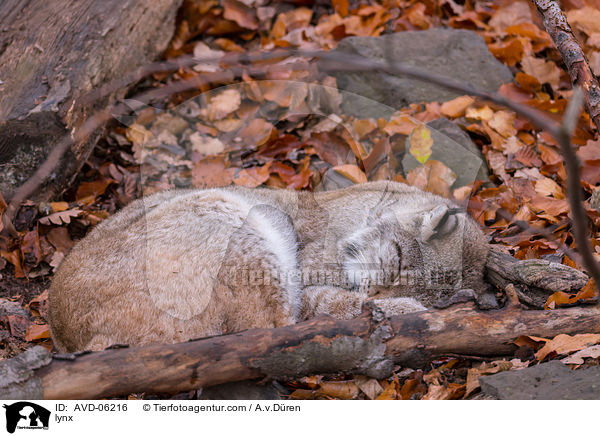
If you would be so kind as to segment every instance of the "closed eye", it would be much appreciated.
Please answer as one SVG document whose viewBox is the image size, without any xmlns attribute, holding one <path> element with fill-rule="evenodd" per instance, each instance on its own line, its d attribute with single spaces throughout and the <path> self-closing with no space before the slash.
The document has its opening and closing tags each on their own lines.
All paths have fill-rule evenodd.
<svg viewBox="0 0 600 436">
<path fill-rule="evenodd" d="M 402 268 L 402 248 L 400 244 L 396 243 L 395 243 L 397 258 L 398 256 L 398 271 L 401 272 Z"/>
</svg>

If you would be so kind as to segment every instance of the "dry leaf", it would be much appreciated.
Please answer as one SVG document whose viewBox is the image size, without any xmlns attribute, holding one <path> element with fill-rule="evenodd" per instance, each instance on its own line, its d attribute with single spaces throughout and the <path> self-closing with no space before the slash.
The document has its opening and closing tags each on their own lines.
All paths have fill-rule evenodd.
<svg viewBox="0 0 600 436">
<path fill-rule="evenodd" d="M 147 130 L 144 126 L 133 123 L 126 131 L 126 135 L 127 139 L 137 146 L 142 146 L 147 144 L 154 136 L 151 132 Z"/>
<path fill-rule="evenodd" d="M 394 400 L 398 399 L 398 392 L 399 384 L 396 378 L 393 381 L 389 383 L 387 387 L 384 390 L 376 399 L 377 400 Z"/>
<path fill-rule="evenodd" d="M 198 59 L 198 63 L 192 67 L 196 72 L 204 72 L 209 73 L 218 71 L 220 69 L 219 64 L 219 59 L 226 54 L 225 52 L 218 50 L 213 50 L 205 43 L 200 41 L 195 44 L 193 54 L 194 58 Z M 206 59 L 203 63 L 202 59 Z"/>
<path fill-rule="evenodd" d="M 220 139 L 209 136 L 204 135 L 198 132 L 195 132 L 190 135 L 189 140 L 192 146 L 192 151 L 204 155 L 215 155 L 220 153 L 224 151 L 225 146 Z"/>
<path fill-rule="evenodd" d="M 597 290 L 593 279 L 590 279 L 586 285 L 575 295 L 569 294 L 561 291 L 553 293 L 547 300 L 544 305 L 544 309 L 552 309 L 566 305 L 572 305 L 580 301 L 585 302 L 596 301 L 598 297 Z"/>
<path fill-rule="evenodd" d="M 239 91 L 235 89 L 227 89 L 212 97 L 207 106 L 208 114 L 208 118 L 211 120 L 221 120 L 239 108 L 241 104 L 241 96 Z"/>
<path fill-rule="evenodd" d="M 317 395 L 337 398 L 346 400 L 353 399 L 357 397 L 359 393 L 359 389 L 353 381 L 326 381 L 320 383 L 320 388 L 316 391 Z"/>
<path fill-rule="evenodd" d="M 353 126 L 360 139 L 362 139 L 371 132 L 376 129 L 377 125 L 372 119 L 363 119 L 354 121 Z"/>
<path fill-rule="evenodd" d="M 27 329 L 25 335 L 25 341 L 30 342 L 37 340 L 45 339 L 50 338 L 50 333 L 48 325 L 46 324 L 41 325 L 37 324 L 31 324 Z"/>
<path fill-rule="evenodd" d="M 238 134 L 241 138 L 244 145 L 249 146 L 260 146 L 266 143 L 276 132 L 274 126 L 270 123 L 261 118 L 255 118 L 248 125 L 241 130 Z"/>
<path fill-rule="evenodd" d="M 599 343 L 600 341 L 600 334 L 579 334 L 572 336 L 564 334 L 560 334 L 553 339 L 547 342 L 536 354 L 536 359 L 541 361 L 551 353 L 555 353 L 558 355 L 565 354 L 580 350 Z"/>
<path fill-rule="evenodd" d="M 209 157 L 196 162 L 192 171 L 192 180 L 193 186 L 200 188 L 207 188 L 227 186 L 233 182 L 233 175 L 235 169 L 226 167 L 228 166 L 223 156 L 216 156 L 214 157 Z"/>
<path fill-rule="evenodd" d="M 101 195 L 105 192 L 109 185 L 115 182 L 114 180 L 102 177 L 103 178 L 90 182 L 84 182 L 80 184 L 77 190 L 76 195 L 76 199 L 79 201 L 87 197 L 95 198 Z"/>
<path fill-rule="evenodd" d="M 538 58 L 528 55 L 521 60 L 521 64 L 524 72 L 538 79 L 542 83 L 548 82 L 554 87 L 558 88 L 561 71 L 554 62 Z"/>
<path fill-rule="evenodd" d="M 407 178 L 408 183 L 421 189 L 450 199 L 450 188 L 457 178 L 455 173 L 449 168 L 441 162 L 434 160 L 429 160 L 423 165 L 415 168 L 408 173 Z"/>
<path fill-rule="evenodd" d="M 421 124 L 418 121 L 405 114 L 401 114 L 396 116 L 396 115 L 391 117 L 389 122 L 386 123 L 382 130 L 390 136 L 397 134 L 409 135 L 415 127 Z"/>
<path fill-rule="evenodd" d="M 590 347 L 589 347 L 579 351 L 561 360 L 562 363 L 569 364 L 584 364 L 584 358 L 600 358 L 600 345 L 595 345 Z"/>
<path fill-rule="evenodd" d="M 359 375 L 354 377 L 354 382 L 362 392 L 366 395 L 368 399 L 373 400 L 377 398 L 383 391 L 383 389 L 377 380 L 369 377 Z"/>
<path fill-rule="evenodd" d="M 21 251 L 18 249 L 9 252 L 0 250 L 0 256 L 5 259 L 13 265 L 15 269 L 15 278 L 21 278 L 25 277 L 22 264 L 22 258 Z"/>
<path fill-rule="evenodd" d="M 564 199 L 565 197 L 562 188 L 553 180 L 547 177 L 542 177 L 534 182 L 535 190 L 538 193 L 544 196 L 552 196 L 558 199 Z"/>
<path fill-rule="evenodd" d="M 270 162 L 260 167 L 252 167 L 240 170 L 236 175 L 233 181 L 236 185 L 249 187 L 254 188 L 266 182 L 270 175 L 269 171 L 270 167 Z"/>
<path fill-rule="evenodd" d="M 234 22 L 243 28 L 253 30 L 258 29 L 258 21 L 255 15 L 255 9 L 247 6 L 241 2 L 234 0 L 222 0 L 222 4 L 224 9 L 223 13 L 223 17 Z"/>
<path fill-rule="evenodd" d="M 432 139 L 430 130 L 423 124 L 419 124 L 411 133 L 409 139 L 410 146 L 409 151 L 422 165 L 428 160 L 432 153 L 433 139 Z"/>
<path fill-rule="evenodd" d="M 367 178 L 363 171 L 362 171 L 355 165 L 347 164 L 345 165 L 341 165 L 333 167 L 333 171 L 334 170 L 354 183 L 358 184 L 367 182 Z"/>
<path fill-rule="evenodd" d="M 516 116 L 514 112 L 511 112 L 502 110 L 494 113 L 493 117 L 488 121 L 488 125 L 499 133 L 506 138 L 516 135 L 517 131 L 514 125 Z"/>
<path fill-rule="evenodd" d="M 452 118 L 456 118 L 464 115 L 467 108 L 475 101 L 473 97 L 467 96 L 460 96 L 452 100 L 445 102 L 441 105 L 441 114 L 447 117 Z"/>
<path fill-rule="evenodd" d="M 492 109 L 486 105 L 480 108 L 468 107 L 465 114 L 467 118 L 480 120 L 489 121 L 493 117 L 494 113 Z"/>
<path fill-rule="evenodd" d="M 580 30 L 586 33 L 588 36 L 594 33 L 600 32 L 600 12 L 597 8 L 589 6 L 583 6 L 585 7 L 571 9 L 566 14 L 567 20 L 572 27 Z"/>
<path fill-rule="evenodd" d="M 71 218 L 78 217 L 83 211 L 79 209 L 73 209 L 54 213 L 40 219 L 39 222 L 45 225 L 53 225 L 51 224 L 58 225 L 68 224 L 71 222 Z"/>
<path fill-rule="evenodd" d="M 527 2 L 516 1 L 498 9 L 493 15 L 488 24 L 493 28 L 500 31 L 508 27 L 521 23 L 531 23 L 533 20 L 530 9 Z"/>
</svg>

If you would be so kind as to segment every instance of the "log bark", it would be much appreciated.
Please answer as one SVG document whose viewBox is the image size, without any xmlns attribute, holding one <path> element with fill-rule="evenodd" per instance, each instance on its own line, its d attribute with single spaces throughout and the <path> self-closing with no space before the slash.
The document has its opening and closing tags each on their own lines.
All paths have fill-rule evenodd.
<svg viewBox="0 0 600 436">
<path fill-rule="evenodd" d="M 520 261 L 492 246 L 490 251 L 486 268 L 486 280 L 500 289 L 505 289 L 508 284 L 512 284 L 516 286 L 519 299 L 524 303 L 535 308 L 542 309 L 549 296 L 556 292 L 571 292 L 581 289 L 589 279 L 586 274 L 576 269 L 557 263 L 541 259 L 533 259 Z"/>
<path fill-rule="evenodd" d="M 446 355 L 495 356 L 511 355 L 517 349 L 510 341 L 523 334 L 552 338 L 558 334 L 600 333 L 600 307 L 582 308 L 578 307 L 549 311 L 522 310 L 517 303 L 495 311 L 478 311 L 470 304 L 460 304 L 444 310 L 419 312 L 385 319 L 377 310 L 366 310 L 360 317 L 350 320 L 337 320 L 327 317 L 319 317 L 299 324 L 273 329 L 255 329 L 229 335 L 205 338 L 185 343 L 116 349 L 80 354 L 51 356 L 44 348 L 36 347 L 17 357 L 0 363 L 0 398 L 15 399 L 85 399 L 104 398 L 136 392 L 159 393 L 185 391 L 230 382 L 267 377 L 281 379 L 300 377 L 305 375 L 344 372 L 382 378 L 390 375 L 394 364 L 413 367 L 424 366 L 434 358 Z"/>
<path fill-rule="evenodd" d="M 569 24 L 558 3 L 553 0 L 531 0 L 538 10 L 542 18 L 545 29 L 551 37 L 561 56 L 568 70 L 573 86 L 577 86 L 583 89 L 585 96 L 586 109 L 596 127 L 600 132 L 600 87 L 597 79 L 590 67 L 589 63 Z"/>
<path fill-rule="evenodd" d="M 124 90 L 114 93 L 101 101 L 85 102 L 80 98 L 90 91 L 126 74 L 158 57 L 166 47 L 173 33 L 176 11 L 182 0 L 158 0 L 150 2 L 139 0 L 69 0 L 61 1 L 29 0 L 4 0 L 0 6 L 0 191 L 8 201 L 15 190 L 33 174 L 64 134 L 82 123 L 92 113 L 107 106 L 110 100 L 123 95 Z M 62 157 L 51 176 L 34 198 L 38 200 L 47 200 L 67 185 L 89 155 L 97 138 L 97 134 L 88 141 L 76 144 Z"/>
</svg>

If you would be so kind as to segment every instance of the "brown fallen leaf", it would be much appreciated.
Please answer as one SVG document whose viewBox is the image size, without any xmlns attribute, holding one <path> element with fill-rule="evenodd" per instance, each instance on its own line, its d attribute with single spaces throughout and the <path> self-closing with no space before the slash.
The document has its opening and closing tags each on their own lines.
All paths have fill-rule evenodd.
<svg viewBox="0 0 600 436">
<path fill-rule="evenodd" d="M 441 113 L 445 116 L 451 118 L 456 118 L 464 115 L 467 108 L 475 101 L 473 97 L 467 96 L 460 96 L 452 100 L 445 102 L 441 105 Z"/>
<path fill-rule="evenodd" d="M 384 390 L 376 399 L 377 400 L 395 400 L 399 398 L 398 392 L 399 386 L 398 380 L 395 378 L 396 379 L 392 380 Z"/>
<path fill-rule="evenodd" d="M 578 351 L 571 355 L 565 358 L 561 359 L 561 362 L 567 364 L 577 364 L 579 365 L 584 363 L 584 358 L 596 358 L 596 359 L 600 357 L 600 345 L 594 345 L 589 347 L 582 350 Z"/>
<path fill-rule="evenodd" d="M 572 336 L 564 334 L 560 334 L 546 343 L 535 355 L 537 360 L 541 361 L 549 355 L 549 354 L 554 353 L 557 355 L 565 354 L 581 350 L 590 346 L 600 343 L 600 334 L 580 334 Z"/>
<path fill-rule="evenodd" d="M 538 195 L 531 199 L 530 204 L 533 210 L 538 214 L 543 212 L 549 215 L 556 216 L 560 215 L 565 214 L 569 211 L 569 205 L 567 201 L 563 199 L 555 199 L 550 197 L 546 197 Z"/>
<path fill-rule="evenodd" d="M 72 218 L 79 216 L 83 211 L 79 209 L 71 209 L 66 211 L 58 212 L 54 213 L 40 219 L 39 222 L 45 225 L 53 225 L 51 224 L 58 225 L 69 224 Z"/>
<path fill-rule="evenodd" d="M 258 21 L 255 15 L 255 9 L 247 6 L 243 3 L 235 0 L 222 0 L 223 12 L 223 17 L 234 22 L 243 28 L 253 30 L 258 29 Z"/>
<path fill-rule="evenodd" d="M 362 183 L 367 183 L 367 178 L 363 171 L 362 171 L 355 165 L 348 164 L 346 165 L 341 165 L 333 167 L 333 170 L 337 172 L 348 179 L 357 184 Z"/>
<path fill-rule="evenodd" d="M 13 265 L 15 269 L 15 278 L 21 278 L 26 277 L 23 270 L 21 250 L 17 249 L 9 252 L 0 250 L 0 256 L 5 259 Z"/>
<path fill-rule="evenodd" d="M 252 188 L 259 186 L 268 180 L 269 176 L 270 162 L 260 167 L 256 166 L 240 170 L 236 175 L 233 180 L 236 185 L 249 187 Z"/>
<path fill-rule="evenodd" d="M 89 196 L 97 197 L 103 194 L 110 185 L 115 182 L 115 180 L 102 177 L 97 180 L 90 182 L 84 182 L 80 184 L 78 188 L 76 193 L 76 197 L 77 201 Z"/>
<path fill-rule="evenodd" d="M 353 381 L 325 381 L 320 383 L 320 386 L 316 392 L 317 396 L 323 396 L 336 398 L 345 400 L 354 399 L 359 395 L 359 389 Z"/>
<path fill-rule="evenodd" d="M 11 335 L 15 337 L 20 339 L 24 339 L 28 328 L 31 323 L 25 317 L 18 315 L 6 315 L 10 329 Z"/>
<path fill-rule="evenodd" d="M 561 291 L 553 293 L 547 300 L 544 305 L 544 309 L 554 309 L 561 306 L 568 305 L 572 305 L 578 302 L 590 302 L 594 301 L 599 297 L 593 279 L 590 279 L 586 285 L 575 295 L 569 294 Z"/>
<path fill-rule="evenodd" d="M 234 168 L 228 168 L 227 162 L 223 156 L 211 156 L 196 162 L 192 171 L 192 182 L 195 187 L 202 188 L 220 187 L 230 185 L 233 181 Z"/>
<path fill-rule="evenodd" d="M 47 324 L 39 325 L 41 324 L 31 324 L 27 329 L 25 335 L 25 341 L 30 342 L 37 340 L 45 339 L 50 338 L 50 333 L 49 328 Z"/>
<path fill-rule="evenodd" d="M 377 398 L 383 391 L 383 389 L 377 380 L 366 376 L 356 375 L 358 376 L 354 376 L 354 382 L 359 389 L 365 394 L 368 399 L 373 400 Z"/>
<path fill-rule="evenodd" d="M 465 387 L 464 398 L 468 397 L 473 392 L 480 387 L 479 382 L 479 377 L 485 375 L 489 375 L 508 370 L 513 367 L 513 361 L 500 360 L 492 362 L 484 362 L 477 367 L 470 368 L 467 373 L 467 379 Z"/>
<path fill-rule="evenodd" d="M 446 386 L 442 385 L 438 385 L 432 384 L 428 386 L 428 390 L 426 394 L 421 398 L 424 400 L 449 400 L 462 398 L 465 394 L 465 385 L 463 384 L 450 383 Z"/>
<path fill-rule="evenodd" d="M 207 106 L 208 119 L 213 120 L 221 120 L 239 108 L 241 104 L 241 97 L 240 92 L 236 89 L 231 89 L 231 88 L 220 92 L 213 96 Z"/>
<path fill-rule="evenodd" d="M 589 36 L 590 35 L 600 32 L 600 11 L 595 7 L 587 6 L 587 5 L 580 8 L 576 8 L 572 9 L 566 13 L 567 19 L 571 26 L 584 32 Z"/>
<path fill-rule="evenodd" d="M 503 110 L 499 111 L 495 112 L 491 119 L 488 121 L 488 125 L 499 133 L 506 138 L 516 135 L 517 131 L 515 127 L 515 123 L 516 113 Z"/>
<path fill-rule="evenodd" d="M 420 123 L 417 120 L 405 114 L 399 114 L 391 117 L 389 121 L 380 129 L 390 136 L 396 134 L 409 135 L 415 127 L 416 128 Z"/>
<path fill-rule="evenodd" d="M 455 173 L 449 168 L 441 162 L 434 160 L 428 160 L 425 164 L 415 168 L 407 174 L 407 180 L 410 185 L 418 187 L 423 190 L 448 198 L 450 197 L 450 188 L 457 178 Z"/>
<path fill-rule="evenodd" d="M 26 307 L 36 316 L 40 316 L 45 319 L 47 319 L 48 301 L 48 290 L 46 290 L 36 297 L 32 299 Z"/>
<path fill-rule="evenodd" d="M 541 84 L 546 82 L 556 88 L 558 87 L 560 79 L 561 71 L 554 62 L 545 60 L 540 58 L 536 58 L 530 55 L 526 55 L 521 61 L 521 65 L 525 73 L 537 78 Z"/>
<path fill-rule="evenodd" d="M 410 145 L 409 150 L 410 154 L 422 164 L 423 164 L 428 160 L 432 153 L 432 147 L 434 142 L 429 129 L 424 124 L 420 124 L 415 128 L 414 128 L 409 137 L 409 141 Z"/>
<path fill-rule="evenodd" d="M 271 139 L 277 132 L 273 125 L 261 118 L 254 119 L 238 133 L 239 137 L 242 138 L 243 143 L 249 146 L 261 146 Z"/>
<path fill-rule="evenodd" d="M 370 133 L 377 128 L 377 124 L 371 119 L 361 119 L 353 121 L 353 125 L 354 129 L 358 135 L 361 140 Z"/>
</svg>

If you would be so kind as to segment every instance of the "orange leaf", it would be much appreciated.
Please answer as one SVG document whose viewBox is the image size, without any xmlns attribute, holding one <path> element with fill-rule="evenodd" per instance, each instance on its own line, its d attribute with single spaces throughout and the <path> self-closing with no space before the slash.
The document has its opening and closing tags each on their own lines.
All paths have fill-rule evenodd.
<svg viewBox="0 0 600 436">
<path fill-rule="evenodd" d="M 101 195 L 105 192 L 107 188 L 110 184 L 114 183 L 114 180 L 105 178 L 101 178 L 91 182 L 84 182 L 80 184 L 77 190 L 76 197 L 77 200 L 90 196 L 97 197 Z"/>
<path fill-rule="evenodd" d="M 544 309 L 553 309 L 563 305 L 572 305 L 579 301 L 583 302 L 590 301 L 595 301 L 598 297 L 598 293 L 593 279 L 589 279 L 588 283 L 575 295 L 570 294 L 563 292 L 556 292 L 548 298 L 544 305 Z"/>
<path fill-rule="evenodd" d="M 346 165 L 339 165 L 332 168 L 337 172 L 350 180 L 355 183 L 366 183 L 367 179 L 366 175 L 355 165 L 348 164 Z"/>
<path fill-rule="evenodd" d="M 231 184 L 233 180 L 233 173 L 235 170 L 231 168 L 227 168 L 225 160 L 223 156 L 211 156 L 196 162 L 192 171 L 192 179 L 194 187 L 200 187 L 205 188 L 227 186 Z"/>
<path fill-rule="evenodd" d="M 353 381 L 326 381 L 320 383 L 320 387 L 316 392 L 318 395 L 337 398 L 342 399 L 355 399 L 359 393 L 359 389 Z"/>
<path fill-rule="evenodd" d="M 394 379 L 376 399 L 377 400 L 393 400 L 398 399 L 398 395 L 397 391 L 399 386 L 397 379 Z"/>
<path fill-rule="evenodd" d="M 236 185 L 249 187 L 254 188 L 266 182 L 269 177 L 270 162 L 260 167 L 252 167 L 240 170 L 237 174 L 233 181 Z"/>
<path fill-rule="evenodd" d="M 460 96 L 452 100 L 445 102 L 441 106 L 441 114 L 447 117 L 454 118 L 459 117 L 464 115 L 466 109 L 474 102 L 474 98 L 467 96 Z"/>
<path fill-rule="evenodd" d="M 578 351 L 593 345 L 600 343 L 600 334 L 580 334 L 572 336 L 564 334 L 560 334 L 553 339 L 547 342 L 536 354 L 536 359 L 541 361 L 551 353 L 556 353 L 557 355 L 570 353 L 574 351 Z"/>
<path fill-rule="evenodd" d="M 50 333 L 48 325 L 46 324 L 41 325 L 37 324 L 31 324 L 27 329 L 25 336 L 25 341 L 30 342 L 37 340 L 50 338 Z"/>
</svg>

